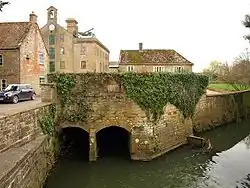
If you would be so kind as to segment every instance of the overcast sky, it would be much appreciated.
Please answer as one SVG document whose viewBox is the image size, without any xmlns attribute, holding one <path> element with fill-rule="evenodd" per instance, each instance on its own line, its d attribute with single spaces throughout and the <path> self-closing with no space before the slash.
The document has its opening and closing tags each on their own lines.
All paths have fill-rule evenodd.
<svg viewBox="0 0 250 188">
<path fill-rule="evenodd" d="M 244 18 L 244 15 L 250 13 L 250 0 L 147 0 L 72 0 L 68 1 L 56 0 L 9 0 L 12 4 L 5 7 L 0 15 L 0 21 L 24 21 L 28 20 L 29 15 L 33 10 L 38 16 L 38 22 L 40 27 L 46 24 L 47 16 L 47 8 L 52 5 L 58 9 L 58 21 L 62 26 L 66 26 L 65 20 L 69 17 L 74 17 L 79 23 L 79 30 L 84 31 L 93 27 L 97 38 L 107 46 L 111 50 L 110 60 L 118 60 L 120 49 L 138 49 L 138 42 L 143 42 L 143 47 L 150 49 L 174 49 L 180 53 L 195 64 L 194 71 L 200 71 L 213 60 L 229 61 L 249 47 L 249 43 L 243 39 L 243 35 L 247 34 L 248 30 L 243 27 L 241 22 Z"/>
</svg>

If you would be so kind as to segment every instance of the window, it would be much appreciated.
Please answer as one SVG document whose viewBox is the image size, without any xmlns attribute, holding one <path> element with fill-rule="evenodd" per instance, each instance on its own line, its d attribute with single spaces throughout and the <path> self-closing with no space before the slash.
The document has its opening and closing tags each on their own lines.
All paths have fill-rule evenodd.
<svg viewBox="0 0 250 188">
<path fill-rule="evenodd" d="M 55 43 L 55 35 L 51 35 L 53 34 L 49 35 L 49 45 L 54 45 Z"/>
<path fill-rule="evenodd" d="M 127 71 L 131 72 L 134 71 L 134 66 L 127 66 Z"/>
<path fill-rule="evenodd" d="M 51 72 L 55 72 L 55 62 L 54 61 L 50 61 L 49 66 L 49 71 Z"/>
<path fill-rule="evenodd" d="M 154 66 L 153 69 L 154 72 L 163 72 L 164 70 L 164 66 Z"/>
<path fill-rule="evenodd" d="M 61 47 L 60 50 L 60 55 L 64 55 L 65 54 L 65 50 L 64 47 Z"/>
<path fill-rule="evenodd" d="M 80 51 L 81 55 L 86 55 L 87 48 L 82 44 L 81 45 L 81 53 Z"/>
<path fill-rule="evenodd" d="M 39 78 L 39 82 L 40 84 L 45 83 L 45 76 L 40 76 Z"/>
<path fill-rule="evenodd" d="M 44 64 L 44 54 L 43 53 L 39 53 L 39 64 Z"/>
<path fill-rule="evenodd" d="M 176 72 L 184 72 L 184 68 L 182 67 L 175 67 L 174 70 Z"/>
<path fill-rule="evenodd" d="M 49 50 L 49 55 L 50 59 L 55 59 L 55 49 L 52 47 L 50 47 Z"/>
<path fill-rule="evenodd" d="M 0 54 L 0 66 L 3 66 L 3 55 Z"/>
<path fill-rule="evenodd" d="M 60 41 L 63 42 L 64 42 L 64 34 L 60 34 Z"/>
<path fill-rule="evenodd" d="M 6 89 L 7 85 L 7 83 L 6 79 L 2 79 L 1 82 L 1 90 L 2 90 Z"/>
<path fill-rule="evenodd" d="M 81 61 L 81 69 L 86 69 L 86 61 Z"/>
<path fill-rule="evenodd" d="M 65 69 L 65 61 L 60 61 L 60 69 Z"/>
</svg>

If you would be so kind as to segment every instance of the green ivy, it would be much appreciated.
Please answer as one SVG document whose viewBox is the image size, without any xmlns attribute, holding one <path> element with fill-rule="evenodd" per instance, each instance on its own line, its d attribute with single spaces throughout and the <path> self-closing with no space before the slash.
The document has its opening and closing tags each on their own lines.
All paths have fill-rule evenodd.
<svg viewBox="0 0 250 188">
<path fill-rule="evenodd" d="M 48 112 L 46 112 L 39 120 L 38 118 L 38 123 L 41 128 L 41 129 L 43 133 L 44 134 L 48 135 L 52 137 L 56 136 L 55 135 L 55 114 L 56 108 L 55 110 L 55 105 L 51 105 L 49 108 Z"/>
<path fill-rule="evenodd" d="M 73 122 L 82 121 L 86 121 L 91 110 L 91 102 L 87 96 L 91 95 L 93 97 L 100 95 L 106 92 L 104 87 L 112 82 L 116 82 L 118 85 L 122 85 L 125 89 L 127 97 L 133 100 L 146 112 L 148 116 L 153 118 L 154 121 L 158 119 L 164 112 L 164 107 L 169 103 L 175 105 L 183 114 L 185 118 L 188 117 L 193 116 L 196 105 L 202 95 L 203 95 L 208 84 L 208 78 L 205 76 L 192 73 L 112 73 L 88 73 L 76 74 L 62 73 L 64 74 L 55 73 L 49 75 L 49 82 L 55 82 L 57 87 L 57 93 L 61 103 L 61 118 Z"/>
<path fill-rule="evenodd" d="M 177 107 L 183 114 L 185 118 L 193 115 L 197 104 L 202 95 L 203 95 L 208 84 L 208 77 L 199 75 L 192 73 L 148 73 L 146 74 L 126 73 L 122 75 L 123 84 L 128 97 L 136 102 L 141 108 L 147 112 L 147 114 L 152 114 L 153 120 L 157 120 L 164 112 L 164 107 L 169 103 Z"/>
</svg>

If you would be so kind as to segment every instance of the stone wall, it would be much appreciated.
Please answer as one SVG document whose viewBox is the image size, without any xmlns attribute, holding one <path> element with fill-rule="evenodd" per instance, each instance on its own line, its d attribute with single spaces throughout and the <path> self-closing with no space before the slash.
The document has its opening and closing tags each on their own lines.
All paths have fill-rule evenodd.
<svg viewBox="0 0 250 188">
<path fill-rule="evenodd" d="M 0 155 L 0 187 L 3 188 L 41 188 L 44 184 L 47 176 L 54 163 L 55 158 L 52 140 L 45 136 L 41 136 L 23 146 L 16 148 L 12 148 Z"/>
<path fill-rule="evenodd" d="M 30 141 L 34 139 L 37 135 L 41 134 L 41 130 L 37 122 L 39 117 L 41 117 L 44 113 L 46 111 L 49 109 L 50 104 L 44 104 L 42 103 L 28 110 L 8 115 L 9 116 L 1 117 L 0 120 L 0 153 L 10 148 L 11 147 L 17 147 L 29 142 Z"/>
<path fill-rule="evenodd" d="M 3 55 L 3 66 L 0 66 L 0 82 L 2 79 L 6 80 L 6 83 L 9 84 L 13 84 L 20 83 L 20 65 L 19 67 L 20 59 L 20 53 L 18 49 L 14 50 L 0 50 L 0 54 Z M 0 89 L 2 89 L 1 86 Z"/>
<path fill-rule="evenodd" d="M 181 113 L 172 105 L 167 105 L 165 108 L 165 112 L 157 122 L 149 121 L 145 112 L 133 101 L 128 99 L 122 87 L 113 83 L 102 88 L 93 88 L 87 97 L 92 109 L 86 122 L 77 122 L 73 123 L 64 121 L 60 122 L 59 129 L 70 127 L 79 127 L 88 132 L 89 134 L 90 144 L 89 159 L 94 162 L 98 156 L 97 151 L 96 136 L 97 132 L 107 127 L 113 126 L 117 126 L 127 130 L 130 134 L 130 146 L 131 158 L 134 160 L 143 160 L 145 161 L 150 160 L 167 152 L 187 142 L 187 137 L 193 134 L 191 120 L 185 120 Z M 55 95 L 49 90 L 55 90 L 55 88 L 47 84 L 42 84 L 42 90 L 46 91 L 47 95 L 42 96 L 42 100 L 49 102 L 49 100 L 58 102 Z M 68 113 L 75 109 L 74 105 L 78 104 L 70 104 L 72 105 L 65 109 L 65 112 Z"/>
<path fill-rule="evenodd" d="M 204 95 L 201 99 L 197 105 L 196 112 L 193 121 L 193 127 L 195 132 L 201 132 L 207 130 L 229 123 L 236 121 L 240 121 L 242 118 L 246 118 L 249 116 L 250 108 L 250 91 L 242 91 L 244 92 L 230 93 L 224 94 L 208 95 Z"/>
</svg>

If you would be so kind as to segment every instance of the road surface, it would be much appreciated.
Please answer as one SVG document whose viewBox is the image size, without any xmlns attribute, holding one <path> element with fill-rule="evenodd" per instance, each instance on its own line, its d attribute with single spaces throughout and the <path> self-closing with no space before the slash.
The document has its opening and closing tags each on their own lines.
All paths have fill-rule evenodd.
<svg viewBox="0 0 250 188">
<path fill-rule="evenodd" d="M 0 118 L 4 116 L 20 112 L 27 110 L 31 108 L 39 107 L 40 106 L 46 103 L 41 102 L 41 98 L 37 98 L 34 100 L 24 101 L 20 101 L 20 102 L 16 104 L 8 103 L 0 103 Z"/>
</svg>

